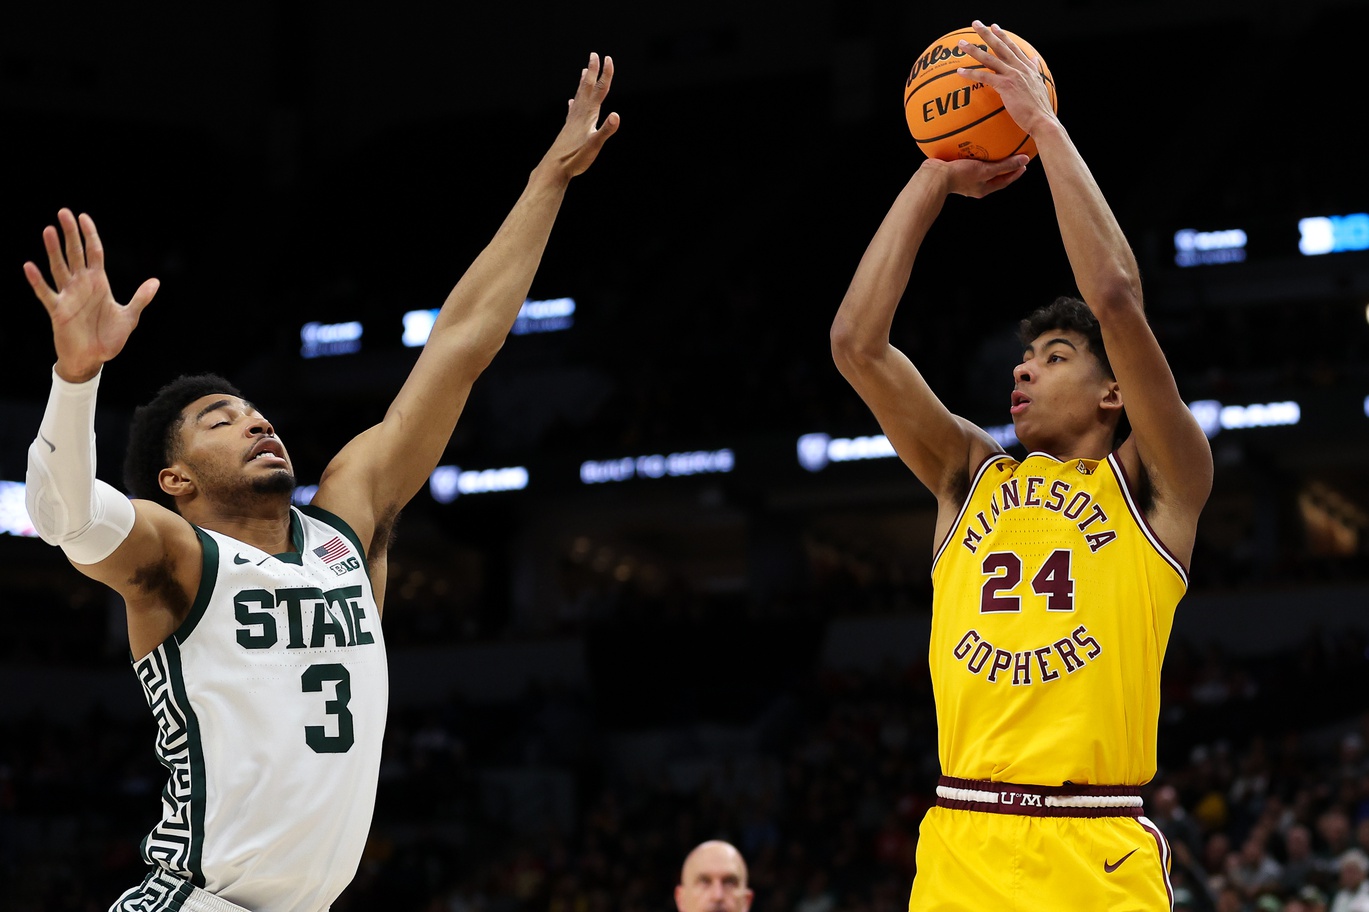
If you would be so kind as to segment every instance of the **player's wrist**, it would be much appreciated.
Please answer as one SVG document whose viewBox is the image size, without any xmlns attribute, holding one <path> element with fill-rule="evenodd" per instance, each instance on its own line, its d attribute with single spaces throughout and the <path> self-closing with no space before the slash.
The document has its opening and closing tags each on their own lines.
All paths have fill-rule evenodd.
<svg viewBox="0 0 1369 912">
<path fill-rule="evenodd" d="M 70 361 L 59 358 L 53 367 L 53 381 L 55 385 L 64 384 L 71 386 L 78 386 L 89 382 L 98 378 L 102 370 L 103 362 L 97 362 L 93 365 Z"/>
</svg>

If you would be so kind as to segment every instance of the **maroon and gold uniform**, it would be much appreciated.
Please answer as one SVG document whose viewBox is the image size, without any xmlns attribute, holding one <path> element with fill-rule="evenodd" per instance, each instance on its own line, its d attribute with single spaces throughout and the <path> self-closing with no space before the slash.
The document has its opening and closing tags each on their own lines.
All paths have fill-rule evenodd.
<svg viewBox="0 0 1369 912">
<path fill-rule="evenodd" d="M 1188 587 L 1185 569 L 1151 533 L 1115 454 L 1104 460 L 1067 460 L 1033 452 L 1020 463 L 1001 453 L 983 463 L 972 481 L 966 503 L 933 560 L 934 602 L 929 658 L 937 711 L 941 770 L 938 804 L 923 821 L 918 855 L 910 909 L 1169 909 L 1168 846 L 1143 814 L 1138 790 L 1155 774 L 1161 669 L 1176 607 Z M 1096 907 L 1100 896 L 1116 900 Z"/>
</svg>

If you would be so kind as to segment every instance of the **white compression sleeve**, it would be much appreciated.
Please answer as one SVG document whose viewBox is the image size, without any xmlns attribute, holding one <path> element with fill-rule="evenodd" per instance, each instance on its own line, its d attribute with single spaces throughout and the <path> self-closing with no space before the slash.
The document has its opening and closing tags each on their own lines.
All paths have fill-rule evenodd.
<svg viewBox="0 0 1369 912">
<path fill-rule="evenodd" d="M 78 564 L 94 564 L 106 558 L 120 545 L 134 525 L 135 513 L 129 498 L 95 477 L 96 450 L 94 428 L 95 402 L 100 374 L 85 383 L 71 383 L 60 378 L 53 369 L 53 384 L 37 437 L 29 447 L 26 486 L 26 504 L 35 529 L 46 543 L 60 545 L 70 560 Z"/>
</svg>

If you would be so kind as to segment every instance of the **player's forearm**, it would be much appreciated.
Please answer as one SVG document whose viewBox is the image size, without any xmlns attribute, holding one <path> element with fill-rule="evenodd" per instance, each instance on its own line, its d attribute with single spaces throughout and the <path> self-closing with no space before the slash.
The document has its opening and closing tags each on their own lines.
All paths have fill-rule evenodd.
<svg viewBox="0 0 1369 912">
<path fill-rule="evenodd" d="M 930 227 L 941 210 L 947 195 L 947 185 L 938 169 L 924 166 L 917 172 L 900 193 L 863 255 L 834 320 L 831 336 L 834 353 L 841 360 L 873 355 L 886 350 L 895 312 L 906 290 L 917 253 Z"/>
<path fill-rule="evenodd" d="M 1116 307 L 1141 307 L 1139 265 L 1122 229 L 1090 170 L 1060 122 L 1053 120 L 1033 133 L 1052 194 L 1062 239 L 1081 295 L 1101 321 L 1105 322 Z"/>
<path fill-rule="evenodd" d="M 45 542 L 61 546 L 71 560 L 79 564 L 94 564 L 109 556 L 127 536 L 134 523 L 134 510 L 124 495 L 95 478 L 95 446 L 94 421 L 99 374 L 81 383 L 68 382 L 54 369 L 53 384 L 36 439 L 29 447 L 26 477 L 26 506 L 36 530 Z"/>
<path fill-rule="evenodd" d="M 564 197 L 568 181 L 550 168 L 539 166 L 490 242 L 475 259 L 447 297 L 433 326 L 429 341 L 440 344 L 444 336 L 461 335 L 461 349 L 492 359 L 502 345 L 531 287 Z"/>
</svg>

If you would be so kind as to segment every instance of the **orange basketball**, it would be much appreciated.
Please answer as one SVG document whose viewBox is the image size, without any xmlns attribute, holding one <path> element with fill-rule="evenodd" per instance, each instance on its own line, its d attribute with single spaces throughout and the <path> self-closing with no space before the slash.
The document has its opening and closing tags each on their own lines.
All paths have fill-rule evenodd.
<svg viewBox="0 0 1369 912">
<path fill-rule="evenodd" d="M 957 68 L 982 69 L 981 65 L 957 46 L 960 39 L 983 46 L 983 42 L 971 27 L 945 34 L 928 47 L 915 62 L 906 83 L 904 97 L 905 114 L 910 131 L 919 148 L 930 158 L 949 160 L 960 158 L 996 160 L 1020 153 L 1035 157 L 1037 151 L 1033 139 L 1015 123 L 1004 107 L 998 92 L 982 83 L 968 81 L 955 73 Z M 1047 86 L 1052 109 L 1057 110 L 1056 87 L 1046 63 L 1029 43 L 1013 33 L 1005 31 L 1029 57 L 1036 57 L 1041 77 Z"/>
</svg>

